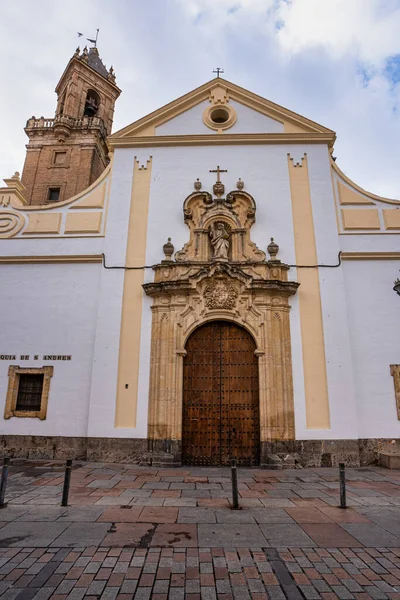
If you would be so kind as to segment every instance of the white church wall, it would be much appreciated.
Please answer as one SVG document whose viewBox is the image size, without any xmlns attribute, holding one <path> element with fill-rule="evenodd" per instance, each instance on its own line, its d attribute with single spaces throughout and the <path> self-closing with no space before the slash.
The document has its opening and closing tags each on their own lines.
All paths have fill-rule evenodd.
<svg viewBox="0 0 400 600">
<path fill-rule="evenodd" d="M 343 233 L 339 236 L 340 249 L 344 252 L 399 252 L 399 234 L 385 233 L 387 234 L 361 234 L 357 233 L 345 235 Z"/>
<path fill-rule="evenodd" d="M 280 246 L 279 256 L 282 261 L 295 264 L 295 256 L 291 200 L 287 155 L 292 149 L 287 145 L 209 147 L 183 148 L 156 148 L 147 150 L 153 156 L 152 177 L 148 223 L 146 265 L 157 264 L 163 257 L 162 246 L 170 236 L 177 251 L 189 240 L 189 230 L 183 219 L 183 201 L 193 190 L 193 183 L 198 176 L 202 182 L 204 190 L 211 191 L 216 178 L 215 173 L 208 173 L 218 164 L 229 172 L 220 175 L 227 192 L 235 188 L 239 176 L 245 183 L 245 190 L 253 196 L 257 206 L 256 221 L 251 230 L 251 237 L 264 252 L 272 236 Z M 298 301 L 297 297 L 291 297 L 291 327 L 296 430 L 305 431 L 305 409 L 302 355 Z M 151 324 L 151 303 L 148 298 L 143 307 L 140 364 L 139 398 L 148 397 Z M 150 269 L 145 271 L 145 282 L 152 282 L 154 274 Z M 289 279 L 296 280 L 296 269 L 290 269 Z"/>
<path fill-rule="evenodd" d="M 62 264 L 35 264 L 1 265 L 1 278 L 0 311 L 7 326 L 2 328 L 0 354 L 16 355 L 16 360 L 8 361 L 0 360 L 0 396 L 2 403 L 0 410 L 4 411 L 8 382 L 8 368 L 10 364 L 25 367 L 55 366 L 51 380 L 47 416 L 43 422 L 37 418 L 13 418 L 6 420 L 1 417 L 1 434 L 16 434 L 60 436 L 86 436 L 87 427 L 94 339 L 97 309 L 97 300 L 101 268 L 100 264 Z M 43 355 L 70 355 L 72 360 L 43 360 Z M 29 355 L 29 360 L 21 360 L 21 355 Z"/>
<path fill-rule="evenodd" d="M 97 237 L 85 238 L 81 237 L 71 238 L 54 237 L 50 238 L 19 238 L 0 239 L 0 256 L 4 257 L 17 256 L 31 257 L 44 256 L 73 256 L 82 255 L 86 256 L 99 255 L 103 252 L 104 244 L 104 237 Z"/>
<path fill-rule="evenodd" d="M 165 123 L 155 128 L 155 133 L 157 136 L 176 135 L 186 135 L 207 134 L 216 133 L 205 125 L 202 118 L 203 112 L 210 104 L 208 101 L 204 101 L 193 107 L 187 110 L 181 114 L 171 119 Z"/>
<path fill-rule="evenodd" d="M 156 128 L 156 135 L 186 135 L 211 134 L 216 132 L 205 125 L 203 121 L 203 111 L 210 106 L 210 101 L 204 101 L 173 118 Z M 237 118 L 233 126 L 228 129 L 226 133 L 283 133 L 284 129 L 284 124 L 235 101 L 231 100 L 228 104 L 236 110 Z"/>
<path fill-rule="evenodd" d="M 399 262 L 392 260 L 356 260 L 343 262 L 349 319 L 350 339 L 356 386 L 357 409 L 359 424 L 359 438 L 400 438 L 400 422 L 397 417 L 393 378 L 390 374 L 390 364 L 400 364 L 399 325 L 400 298 L 393 290 L 393 281 L 398 276 Z M 375 236 L 355 236 L 363 239 L 364 251 L 368 251 L 370 242 Z M 398 236 L 379 236 L 384 243 L 382 238 Z"/>
<path fill-rule="evenodd" d="M 233 126 L 229 129 L 229 133 L 284 133 L 284 124 L 259 112 L 241 104 L 233 100 L 231 100 L 229 104 L 237 111 L 237 119 Z"/>
<path fill-rule="evenodd" d="M 330 429 L 298 431 L 298 436 L 310 439 L 357 439 L 357 419 L 352 359 L 350 345 L 344 278 L 342 267 L 328 268 L 320 267 L 318 271 L 319 275 L 325 350 L 326 366 L 330 416 Z M 339 241 L 337 230 L 328 148 L 322 145 L 313 145 L 307 151 L 310 186 L 318 264 L 334 265 L 338 263 Z"/>
<path fill-rule="evenodd" d="M 114 427 L 115 417 L 122 306 L 125 270 L 121 269 L 102 269 L 98 311 L 97 316 L 91 391 L 89 424 L 87 434 L 90 437 L 146 437 L 146 431 L 127 428 L 118 428 Z M 135 152 L 130 149 L 117 149 L 114 154 L 114 159 L 104 252 L 107 266 L 125 266 L 129 219 L 131 204 L 132 181 L 135 156 L 141 157 L 142 151 Z"/>
</svg>

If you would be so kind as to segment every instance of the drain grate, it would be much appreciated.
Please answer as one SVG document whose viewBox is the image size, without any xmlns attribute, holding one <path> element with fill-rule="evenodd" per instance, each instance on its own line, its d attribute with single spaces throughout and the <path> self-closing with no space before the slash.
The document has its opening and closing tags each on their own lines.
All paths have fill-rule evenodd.
<svg viewBox="0 0 400 600">
<path fill-rule="evenodd" d="M 287 598 L 291 600 L 304 600 L 304 596 L 298 587 L 291 574 L 284 563 L 280 558 L 276 549 L 272 548 L 264 548 L 263 550 L 279 582 Z"/>
</svg>

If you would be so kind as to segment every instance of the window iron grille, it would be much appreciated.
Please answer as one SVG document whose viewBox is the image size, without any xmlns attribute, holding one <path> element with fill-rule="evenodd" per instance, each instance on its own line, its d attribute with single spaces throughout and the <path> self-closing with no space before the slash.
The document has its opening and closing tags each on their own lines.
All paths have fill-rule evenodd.
<svg viewBox="0 0 400 600">
<path fill-rule="evenodd" d="M 41 407 L 42 394 L 44 379 L 44 374 L 19 374 L 19 382 L 16 406 L 15 411 L 40 411 Z"/>
</svg>

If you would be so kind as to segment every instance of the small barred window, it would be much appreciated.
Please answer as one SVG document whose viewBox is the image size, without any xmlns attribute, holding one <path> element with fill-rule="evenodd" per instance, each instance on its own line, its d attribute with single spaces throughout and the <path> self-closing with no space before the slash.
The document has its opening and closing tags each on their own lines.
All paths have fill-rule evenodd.
<svg viewBox="0 0 400 600">
<path fill-rule="evenodd" d="M 44 374 L 19 374 L 19 382 L 16 406 L 16 411 L 40 411 L 44 379 Z"/>
</svg>

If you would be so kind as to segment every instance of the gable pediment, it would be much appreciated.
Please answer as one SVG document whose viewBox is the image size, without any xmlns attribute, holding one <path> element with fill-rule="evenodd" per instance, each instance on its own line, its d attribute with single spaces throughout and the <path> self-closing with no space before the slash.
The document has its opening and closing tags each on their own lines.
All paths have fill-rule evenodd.
<svg viewBox="0 0 400 600">
<path fill-rule="evenodd" d="M 126 146 L 151 139 L 175 136 L 206 136 L 218 134 L 229 135 L 276 135 L 290 138 L 298 135 L 317 139 L 322 137 L 332 144 L 336 134 L 331 130 L 221 78 L 216 78 L 131 124 L 112 135 L 109 139 L 110 146 Z"/>
</svg>

